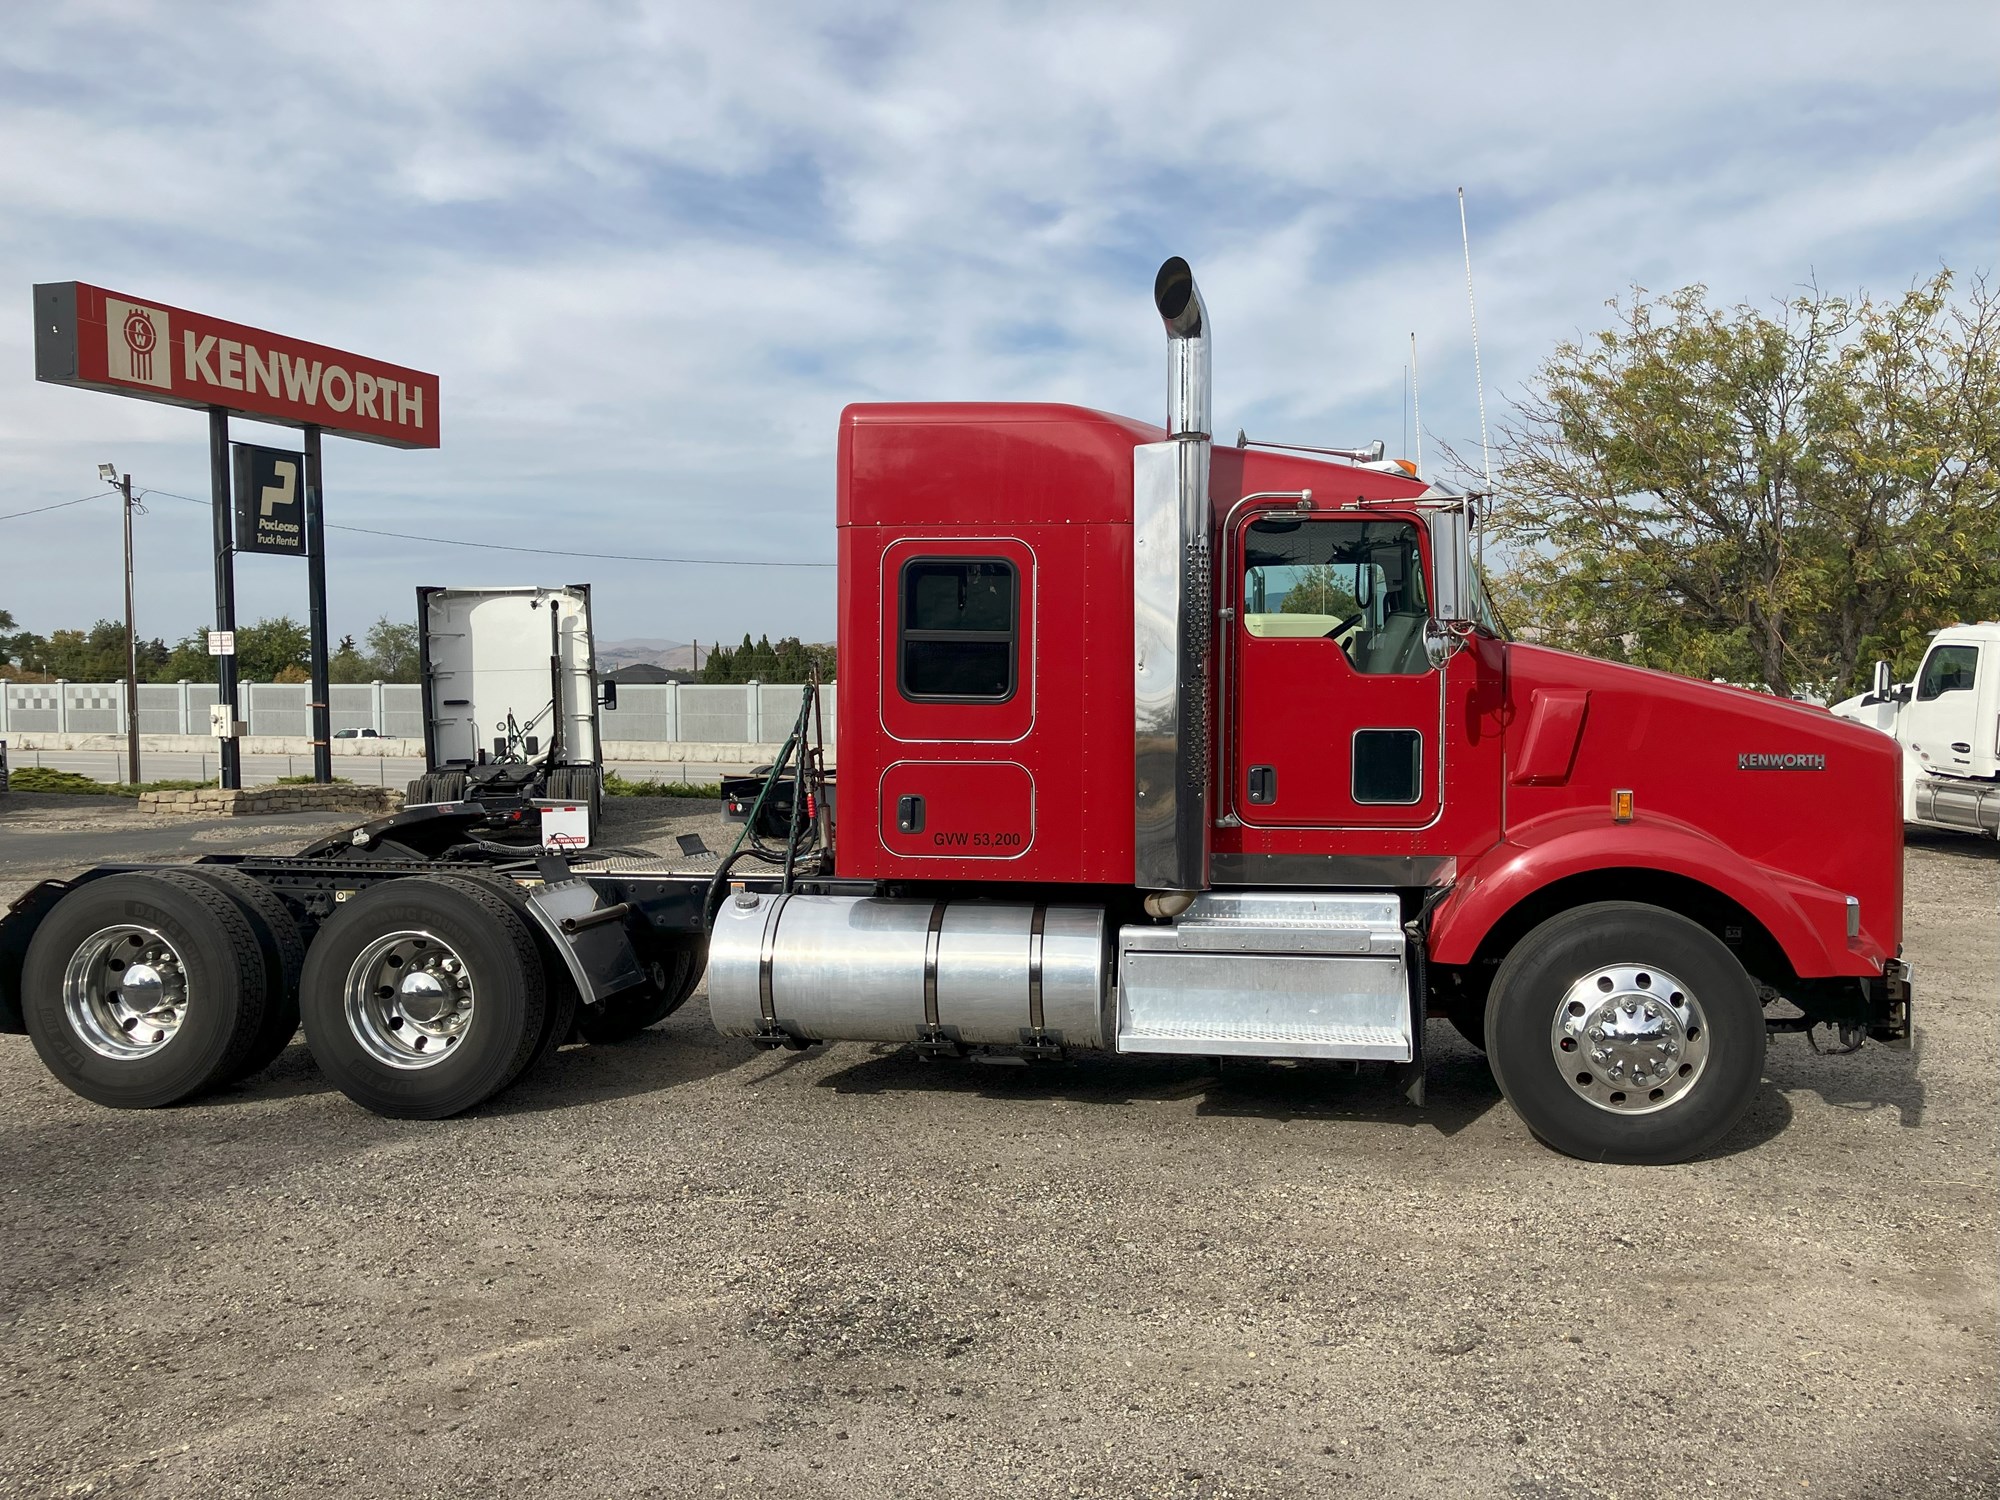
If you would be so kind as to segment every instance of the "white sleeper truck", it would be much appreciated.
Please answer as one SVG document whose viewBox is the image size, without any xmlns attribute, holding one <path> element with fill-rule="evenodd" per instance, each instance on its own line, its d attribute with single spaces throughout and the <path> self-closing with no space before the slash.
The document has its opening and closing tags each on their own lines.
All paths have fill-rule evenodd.
<svg viewBox="0 0 2000 1500">
<path fill-rule="evenodd" d="M 1913 681 L 1893 684 L 1888 662 L 1878 662 L 1872 691 L 1832 706 L 1835 714 L 1876 728 L 1896 738 L 1904 751 L 1904 815 L 1907 823 L 2000 837 L 2000 620 L 1950 626 L 1934 635 Z"/>
</svg>

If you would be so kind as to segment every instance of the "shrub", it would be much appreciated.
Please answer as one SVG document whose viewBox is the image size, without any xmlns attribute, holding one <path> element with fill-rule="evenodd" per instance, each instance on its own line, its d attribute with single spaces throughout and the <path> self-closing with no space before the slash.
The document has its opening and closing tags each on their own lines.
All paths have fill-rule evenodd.
<svg viewBox="0 0 2000 1500">
<path fill-rule="evenodd" d="M 633 781 L 612 770 L 603 776 L 603 791 L 606 796 L 655 797 L 699 799 L 720 799 L 720 783 L 695 784 L 683 781 L 661 782 L 654 780 Z"/>
</svg>

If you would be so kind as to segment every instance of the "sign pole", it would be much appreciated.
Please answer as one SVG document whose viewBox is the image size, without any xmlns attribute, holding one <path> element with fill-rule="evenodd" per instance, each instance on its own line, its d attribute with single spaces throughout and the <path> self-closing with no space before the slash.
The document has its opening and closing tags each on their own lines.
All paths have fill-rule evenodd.
<svg viewBox="0 0 2000 1500">
<path fill-rule="evenodd" d="M 322 784 L 331 783 L 329 659 L 326 617 L 326 564 L 324 547 L 321 485 L 322 433 L 317 424 L 304 427 L 304 526 L 309 575 L 309 610 L 312 735 L 312 747 L 315 781 Z"/>
<path fill-rule="evenodd" d="M 228 411 L 219 405 L 209 407 L 210 450 L 216 604 L 216 628 L 231 645 L 231 651 L 217 656 L 219 695 L 228 712 L 232 731 L 237 714 L 237 662 L 233 653 L 234 611 L 231 469 Z M 219 739 L 220 782 L 223 789 L 237 789 L 241 787 L 240 744 L 233 732 Z"/>
<path fill-rule="evenodd" d="M 140 781 L 139 721 L 137 674 L 137 643 L 134 606 L 133 519 L 132 477 L 125 473 L 119 486 L 123 501 L 124 570 L 125 574 L 125 614 L 127 641 L 126 695 L 128 783 L 136 786 Z"/>
</svg>

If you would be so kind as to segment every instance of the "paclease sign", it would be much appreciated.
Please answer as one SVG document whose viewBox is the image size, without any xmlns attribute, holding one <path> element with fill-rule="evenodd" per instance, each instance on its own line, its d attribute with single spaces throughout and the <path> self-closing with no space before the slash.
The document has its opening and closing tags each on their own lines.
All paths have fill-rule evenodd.
<svg viewBox="0 0 2000 1500">
<path fill-rule="evenodd" d="M 35 286 L 36 379 L 197 408 L 215 407 L 290 426 L 316 425 L 328 432 L 412 449 L 439 446 L 437 376 L 75 281 Z"/>
</svg>

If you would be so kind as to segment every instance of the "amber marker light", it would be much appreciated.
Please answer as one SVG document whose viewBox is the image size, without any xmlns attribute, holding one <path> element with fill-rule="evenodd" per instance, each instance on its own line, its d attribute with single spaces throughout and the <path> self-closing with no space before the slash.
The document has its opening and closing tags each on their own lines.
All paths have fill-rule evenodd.
<svg viewBox="0 0 2000 1500">
<path fill-rule="evenodd" d="M 1634 793 L 1629 790 L 1619 790 L 1613 792 L 1612 807 L 1614 822 L 1622 824 L 1632 822 L 1634 817 Z"/>
</svg>

